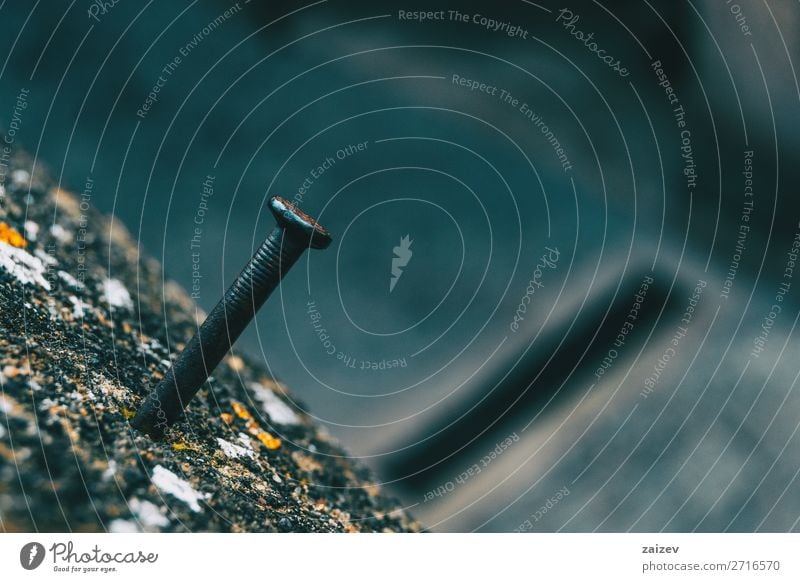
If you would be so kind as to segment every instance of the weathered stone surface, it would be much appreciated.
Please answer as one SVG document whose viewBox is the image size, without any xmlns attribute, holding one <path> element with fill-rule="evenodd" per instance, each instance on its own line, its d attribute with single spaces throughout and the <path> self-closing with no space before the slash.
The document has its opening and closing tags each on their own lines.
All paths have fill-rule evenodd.
<svg viewBox="0 0 800 582">
<path fill-rule="evenodd" d="M 101 193 L 72 194 L 58 189 L 42 170 L 30 177 L 31 163 L 23 154 L 15 153 L 4 189 L 0 190 L 0 251 L 0 531 L 407 531 L 419 528 L 397 505 L 383 497 L 364 469 L 356 465 L 287 398 L 286 388 L 239 355 L 226 358 L 192 404 L 185 420 L 161 443 L 133 431 L 127 423 L 151 385 L 165 373 L 172 359 L 194 331 L 199 314 L 187 294 L 174 283 L 165 283 L 159 263 L 142 255 L 123 226 L 92 211 L 90 198 Z"/>
</svg>

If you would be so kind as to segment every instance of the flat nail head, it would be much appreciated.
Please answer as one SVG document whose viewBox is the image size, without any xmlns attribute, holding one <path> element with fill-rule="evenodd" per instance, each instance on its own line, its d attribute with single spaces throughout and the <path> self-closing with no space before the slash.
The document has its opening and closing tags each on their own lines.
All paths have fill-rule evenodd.
<svg viewBox="0 0 800 582">
<path fill-rule="evenodd" d="M 279 224 L 295 237 L 302 237 L 307 241 L 307 245 L 315 249 L 325 249 L 332 243 L 332 237 L 326 229 L 310 216 L 282 197 L 274 196 L 268 203 L 269 207 Z"/>
</svg>

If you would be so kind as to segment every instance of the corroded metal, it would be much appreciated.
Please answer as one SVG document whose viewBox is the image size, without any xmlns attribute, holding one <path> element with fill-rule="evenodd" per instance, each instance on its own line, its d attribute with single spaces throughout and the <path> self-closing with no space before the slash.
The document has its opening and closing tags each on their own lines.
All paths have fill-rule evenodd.
<svg viewBox="0 0 800 582">
<path fill-rule="evenodd" d="M 327 230 L 306 214 L 281 197 L 273 197 L 269 202 L 269 207 L 277 221 L 277 226 L 268 236 L 187 345 L 171 368 L 143 403 L 132 422 L 132 426 L 156 439 L 163 438 L 166 429 L 174 423 L 253 318 L 258 310 L 279 284 L 283 277 L 307 248 L 324 249 L 331 243 L 331 237 Z"/>
</svg>

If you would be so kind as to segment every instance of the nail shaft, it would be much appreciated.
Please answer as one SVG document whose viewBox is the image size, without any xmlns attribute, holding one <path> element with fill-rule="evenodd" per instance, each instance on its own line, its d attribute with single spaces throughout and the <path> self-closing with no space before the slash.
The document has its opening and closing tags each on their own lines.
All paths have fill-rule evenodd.
<svg viewBox="0 0 800 582">
<path fill-rule="evenodd" d="M 281 198 L 275 197 L 268 204 L 278 221 L 276 228 L 271 232 L 181 353 L 176 361 L 139 409 L 131 425 L 155 438 L 163 438 L 166 429 L 174 423 L 253 318 L 258 310 L 278 285 L 281 279 L 296 262 L 307 248 L 326 248 L 331 241 L 328 232 L 312 219 Z"/>
</svg>

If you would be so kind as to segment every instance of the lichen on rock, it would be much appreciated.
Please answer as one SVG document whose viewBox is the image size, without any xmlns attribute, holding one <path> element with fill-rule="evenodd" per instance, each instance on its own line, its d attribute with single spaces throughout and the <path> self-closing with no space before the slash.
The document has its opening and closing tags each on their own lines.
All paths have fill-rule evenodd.
<svg viewBox="0 0 800 582">
<path fill-rule="evenodd" d="M 24 153 L 14 152 L 11 171 L 25 174 L 27 180 L 9 180 L 0 193 L 0 219 L 7 235 L 0 236 L 0 531 L 320 531 L 415 531 L 419 526 L 395 503 L 382 496 L 367 471 L 356 464 L 284 394 L 285 388 L 240 354 L 226 359 L 215 371 L 168 439 L 158 443 L 130 428 L 129 421 L 149 389 L 166 372 L 179 347 L 196 331 L 195 304 L 177 284 L 165 281 L 158 262 L 138 254 L 136 244 L 119 222 L 103 217 L 77 196 L 56 187 L 41 168 L 31 175 L 31 163 Z"/>
</svg>

